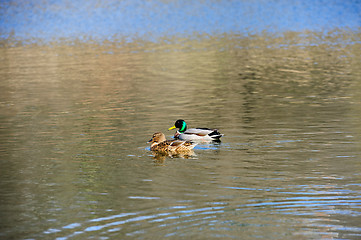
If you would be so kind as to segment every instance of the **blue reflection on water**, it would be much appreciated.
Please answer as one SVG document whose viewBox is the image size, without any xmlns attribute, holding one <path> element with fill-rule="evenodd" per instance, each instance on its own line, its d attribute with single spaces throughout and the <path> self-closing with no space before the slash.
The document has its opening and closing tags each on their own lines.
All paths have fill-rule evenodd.
<svg viewBox="0 0 361 240">
<path fill-rule="evenodd" d="M 290 1 L 286 0 L 272 1 L 265 0 L 257 1 L 234 1 L 230 0 L 214 1 L 146 1 L 134 0 L 114 1 L 81 0 L 75 1 L 65 0 L 39 1 L 35 0 L 23 1 L 4 1 L 0 2 L 0 38 L 30 39 L 35 38 L 45 40 L 64 38 L 111 40 L 120 37 L 131 39 L 137 37 L 154 39 L 160 36 L 187 35 L 196 32 L 202 34 L 226 33 L 231 32 L 246 34 L 252 34 L 264 31 L 270 32 L 297 31 L 327 31 L 337 28 L 359 29 L 361 21 L 361 1 L 327 0 L 308 0 Z"/>
</svg>

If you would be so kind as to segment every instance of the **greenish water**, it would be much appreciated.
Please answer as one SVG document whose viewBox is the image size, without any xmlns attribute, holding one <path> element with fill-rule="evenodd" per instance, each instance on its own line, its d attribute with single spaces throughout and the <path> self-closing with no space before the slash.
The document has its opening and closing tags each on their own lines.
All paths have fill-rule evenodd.
<svg viewBox="0 0 361 240">
<path fill-rule="evenodd" d="M 227 35 L 191 40 L 177 39 L 156 43 L 138 41 L 126 44 L 92 43 L 52 44 L 43 46 L 31 45 L 1 48 L 0 89 L 0 200 L 1 238 L 8 239 L 244 239 L 359 239 L 361 235 L 361 165 L 360 161 L 361 133 L 360 118 L 361 102 L 360 45 L 355 39 L 360 35 L 339 36 L 335 39 L 306 38 L 290 33 L 281 37 L 254 36 L 249 38 Z M 216 127 L 225 135 L 220 144 L 198 145 L 194 150 L 196 155 L 190 158 L 154 158 L 146 143 L 154 132 L 163 131 L 169 139 L 173 133 L 166 130 L 179 118 L 185 119 L 190 127 Z"/>
</svg>

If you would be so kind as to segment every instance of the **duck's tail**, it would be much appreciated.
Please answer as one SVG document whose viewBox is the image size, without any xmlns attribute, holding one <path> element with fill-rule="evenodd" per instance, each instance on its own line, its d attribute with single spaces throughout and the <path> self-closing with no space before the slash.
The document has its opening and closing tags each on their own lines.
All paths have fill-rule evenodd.
<svg viewBox="0 0 361 240">
<path fill-rule="evenodd" d="M 217 129 L 214 129 L 213 132 L 212 132 L 208 135 L 215 141 L 220 141 L 220 138 L 225 134 L 221 134 L 220 131 L 219 133 Z"/>
</svg>

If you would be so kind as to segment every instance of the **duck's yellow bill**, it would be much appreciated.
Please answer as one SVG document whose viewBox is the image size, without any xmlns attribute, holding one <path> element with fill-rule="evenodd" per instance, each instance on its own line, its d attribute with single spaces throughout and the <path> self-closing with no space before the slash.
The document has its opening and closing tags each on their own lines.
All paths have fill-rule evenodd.
<svg viewBox="0 0 361 240">
<path fill-rule="evenodd" d="M 169 130 L 171 130 L 176 128 L 177 127 L 173 126 L 168 129 Z"/>
</svg>

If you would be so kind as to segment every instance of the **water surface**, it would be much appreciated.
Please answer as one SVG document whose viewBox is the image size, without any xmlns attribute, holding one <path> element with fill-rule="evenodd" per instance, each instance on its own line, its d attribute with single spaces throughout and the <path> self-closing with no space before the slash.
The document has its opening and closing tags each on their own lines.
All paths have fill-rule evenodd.
<svg viewBox="0 0 361 240">
<path fill-rule="evenodd" d="M 339 35 L 323 40 L 310 31 L 309 38 L 291 32 L 281 37 L 258 35 L 249 38 L 230 34 L 201 37 L 194 40 L 173 38 L 163 42 L 99 43 L 89 42 L 66 44 L 29 45 L 1 48 L 0 89 L 0 153 L 1 237 L 7 239 L 204 239 L 212 238 L 233 239 L 361 239 L 360 112 L 360 44 L 356 41 L 358 34 Z M 216 127 L 225 135 L 219 144 L 200 144 L 195 149 L 196 156 L 188 158 L 154 158 L 146 143 L 154 132 L 163 131 L 170 139 L 173 133 L 166 130 L 179 118 L 185 119 L 190 127 Z"/>
</svg>

